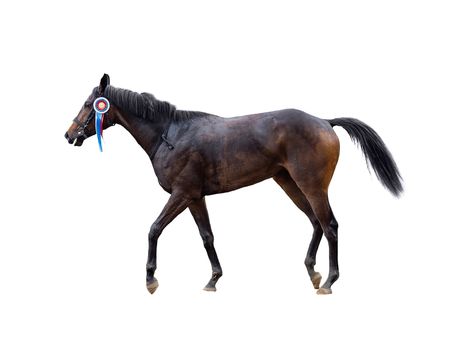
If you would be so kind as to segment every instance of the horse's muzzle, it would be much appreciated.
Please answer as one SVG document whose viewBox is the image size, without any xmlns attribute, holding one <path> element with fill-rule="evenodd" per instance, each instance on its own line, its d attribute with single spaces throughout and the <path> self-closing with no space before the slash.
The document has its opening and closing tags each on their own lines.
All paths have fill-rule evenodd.
<svg viewBox="0 0 457 350">
<path fill-rule="evenodd" d="M 66 132 L 64 136 L 67 141 L 71 144 L 74 142 L 74 139 L 71 139 L 69 135 L 68 136 L 68 132 Z"/>
<path fill-rule="evenodd" d="M 74 146 L 81 146 L 83 144 L 85 137 L 81 137 L 73 138 L 69 136 L 68 132 L 66 132 L 64 136 L 66 140 L 67 140 L 69 144 L 74 144 Z M 76 143 L 75 141 L 76 139 Z"/>
</svg>

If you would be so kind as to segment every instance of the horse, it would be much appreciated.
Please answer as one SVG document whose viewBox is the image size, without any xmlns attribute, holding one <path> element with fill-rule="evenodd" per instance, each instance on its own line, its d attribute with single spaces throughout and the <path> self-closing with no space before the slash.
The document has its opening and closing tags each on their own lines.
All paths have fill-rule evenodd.
<svg viewBox="0 0 457 350">
<path fill-rule="evenodd" d="M 156 99 L 152 94 L 135 92 L 111 86 L 109 75 L 104 74 L 98 86 L 94 88 L 65 134 L 66 141 L 80 147 L 86 139 L 96 133 L 94 102 L 97 98 L 104 97 L 109 101 L 111 107 L 102 120 L 101 131 L 117 124 L 122 125 L 133 137 L 148 155 L 160 185 L 170 196 L 162 211 L 150 228 L 148 236 L 148 254 L 146 268 L 146 287 L 152 295 L 160 285 L 154 275 L 157 267 L 156 255 L 158 239 L 166 226 L 188 207 L 197 225 L 212 268 L 211 278 L 203 290 L 216 292 L 216 284 L 222 275 L 222 269 L 214 245 L 214 238 L 205 201 L 206 196 L 235 190 L 271 178 L 281 187 L 294 203 L 309 219 L 313 227 L 313 232 L 304 263 L 312 283 L 318 294 L 332 294 L 332 284 L 339 278 L 338 257 L 338 223 L 332 211 L 328 197 L 328 188 L 338 161 L 340 144 L 333 127 L 338 126 L 346 130 L 352 140 L 359 145 L 368 163 L 383 186 L 397 198 L 403 190 L 402 179 L 393 157 L 378 134 L 366 124 L 354 118 L 321 119 L 296 109 L 287 109 L 230 118 L 225 118 L 202 112 L 180 110 L 170 103 Z M 329 249 L 329 272 L 325 283 L 321 286 L 322 275 L 314 269 L 317 251 L 323 235 L 327 238 Z"/>
</svg>

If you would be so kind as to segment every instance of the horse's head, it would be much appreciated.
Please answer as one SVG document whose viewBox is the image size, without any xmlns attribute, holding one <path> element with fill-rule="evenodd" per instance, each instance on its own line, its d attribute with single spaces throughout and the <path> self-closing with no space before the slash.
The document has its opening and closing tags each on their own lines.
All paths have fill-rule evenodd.
<svg viewBox="0 0 457 350">
<path fill-rule="evenodd" d="M 94 101 L 100 97 L 103 97 L 107 87 L 110 83 L 110 79 L 108 74 L 104 74 L 100 81 L 100 85 L 94 88 L 92 92 L 84 103 L 78 114 L 73 120 L 73 122 L 65 134 L 65 137 L 70 144 L 74 144 L 76 146 L 81 146 L 86 138 L 90 137 L 96 133 L 96 114 L 94 108 Z M 102 130 L 107 128 L 115 124 L 114 115 L 116 113 L 108 111 L 102 119 L 101 124 Z M 102 102 L 101 106 L 103 106 Z"/>
</svg>

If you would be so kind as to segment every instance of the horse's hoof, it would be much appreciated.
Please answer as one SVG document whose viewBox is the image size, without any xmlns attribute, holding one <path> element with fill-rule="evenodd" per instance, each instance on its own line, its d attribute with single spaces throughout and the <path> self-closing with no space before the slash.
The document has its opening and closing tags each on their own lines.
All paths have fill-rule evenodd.
<svg viewBox="0 0 457 350">
<path fill-rule="evenodd" d="M 321 280 L 322 280 L 322 276 L 319 272 L 315 272 L 312 278 L 311 279 L 313 285 L 315 289 L 319 289 Z"/>
<path fill-rule="evenodd" d="M 332 290 L 329 288 L 319 288 L 317 292 L 318 295 L 325 295 L 332 294 Z"/>
<path fill-rule="evenodd" d="M 147 283 L 147 288 L 151 295 L 152 294 L 155 292 L 159 285 L 158 281 L 155 277 L 152 282 L 148 284 Z"/>
<path fill-rule="evenodd" d="M 205 291 L 209 291 L 214 292 L 218 289 L 215 288 L 217 287 L 207 286 L 202 289 Z"/>
</svg>

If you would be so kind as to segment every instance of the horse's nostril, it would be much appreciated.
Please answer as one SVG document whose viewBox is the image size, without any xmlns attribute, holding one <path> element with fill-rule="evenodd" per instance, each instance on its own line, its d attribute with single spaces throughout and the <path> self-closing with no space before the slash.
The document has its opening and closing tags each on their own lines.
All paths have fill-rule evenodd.
<svg viewBox="0 0 457 350">
<path fill-rule="evenodd" d="M 66 132 L 64 136 L 66 140 L 70 143 L 74 142 L 73 141 L 68 134 L 68 132 Z"/>
</svg>

